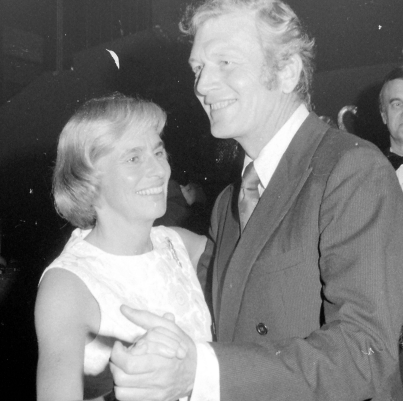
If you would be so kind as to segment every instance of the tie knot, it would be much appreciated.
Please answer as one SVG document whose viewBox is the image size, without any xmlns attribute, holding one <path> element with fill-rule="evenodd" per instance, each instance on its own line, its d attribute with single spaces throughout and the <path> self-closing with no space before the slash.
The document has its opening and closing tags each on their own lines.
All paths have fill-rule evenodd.
<svg viewBox="0 0 403 401">
<path fill-rule="evenodd" d="M 242 188 L 244 188 L 250 190 L 255 190 L 257 189 L 260 182 L 259 176 L 258 175 L 254 167 L 254 166 L 253 162 L 251 162 L 246 166 L 242 179 Z"/>
</svg>

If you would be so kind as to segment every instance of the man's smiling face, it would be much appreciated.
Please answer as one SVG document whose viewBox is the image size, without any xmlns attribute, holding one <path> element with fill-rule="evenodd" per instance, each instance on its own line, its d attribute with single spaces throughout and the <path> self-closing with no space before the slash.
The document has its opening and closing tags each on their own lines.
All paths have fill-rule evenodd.
<svg viewBox="0 0 403 401">
<path fill-rule="evenodd" d="M 263 135 L 272 122 L 275 106 L 280 102 L 282 94 L 276 85 L 271 89 L 265 84 L 263 74 L 265 61 L 253 15 L 235 13 L 210 19 L 200 26 L 196 34 L 189 62 L 195 74 L 195 92 L 210 120 L 212 135 L 218 138 L 234 138 L 244 147 L 245 141 L 250 142 Z"/>
</svg>

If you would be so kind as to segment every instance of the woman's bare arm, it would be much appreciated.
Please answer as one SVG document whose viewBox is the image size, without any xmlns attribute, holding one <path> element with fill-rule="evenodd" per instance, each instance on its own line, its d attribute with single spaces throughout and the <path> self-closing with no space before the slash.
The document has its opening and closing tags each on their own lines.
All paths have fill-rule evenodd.
<svg viewBox="0 0 403 401">
<path fill-rule="evenodd" d="M 55 268 L 45 274 L 40 285 L 35 306 L 35 324 L 38 341 L 39 353 L 37 372 L 37 401 L 67 401 L 83 399 L 83 369 L 85 344 L 90 340 L 91 333 L 97 334 L 100 321 L 100 314 L 98 304 L 82 281 L 74 274 L 66 270 Z"/>
</svg>

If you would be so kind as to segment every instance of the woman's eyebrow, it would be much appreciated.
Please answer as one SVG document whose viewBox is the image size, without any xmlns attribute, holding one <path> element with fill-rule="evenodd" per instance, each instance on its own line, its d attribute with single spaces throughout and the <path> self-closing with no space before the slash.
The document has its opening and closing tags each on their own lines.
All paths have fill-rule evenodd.
<svg viewBox="0 0 403 401">
<path fill-rule="evenodd" d="M 162 140 L 158 142 L 154 145 L 153 150 L 155 150 L 160 147 L 166 148 L 165 147 L 165 145 L 163 141 Z"/>
<path fill-rule="evenodd" d="M 144 149 L 144 147 L 138 146 L 140 147 L 135 147 L 128 149 L 125 150 L 121 155 L 120 159 L 124 159 L 130 155 L 137 154 L 141 153 Z"/>
<path fill-rule="evenodd" d="M 137 154 L 143 152 L 145 148 L 144 146 L 137 146 L 139 147 L 135 147 L 128 149 L 127 149 L 122 153 L 121 158 L 123 159 L 129 155 Z M 152 147 L 152 150 L 154 151 L 160 147 L 165 148 L 164 142 L 162 140 L 158 142 Z"/>
</svg>

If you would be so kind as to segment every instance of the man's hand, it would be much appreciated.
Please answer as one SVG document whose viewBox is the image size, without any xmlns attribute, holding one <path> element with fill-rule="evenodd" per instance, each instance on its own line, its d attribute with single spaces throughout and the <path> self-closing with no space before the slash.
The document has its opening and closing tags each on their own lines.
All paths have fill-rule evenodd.
<svg viewBox="0 0 403 401">
<path fill-rule="evenodd" d="M 196 348 L 192 339 L 177 326 L 170 316 L 161 317 L 145 311 L 135 310 L 123 305 L 120 311 L 133 323 L 147 330 L 146 334 L 138 341 L 136 346 L 126 349 L 120 342 L 116 342 L 112 350 L 110 367 L 114 378 L 116 398 L 122 401 L 171 401 L 189 395 L 192 389 L 195 376 L 197 360 Z M 168 353 L 164 356 L 164 350 Z"/>
</svg>

